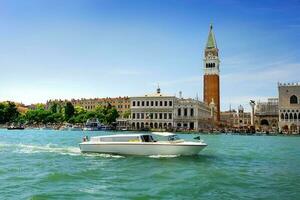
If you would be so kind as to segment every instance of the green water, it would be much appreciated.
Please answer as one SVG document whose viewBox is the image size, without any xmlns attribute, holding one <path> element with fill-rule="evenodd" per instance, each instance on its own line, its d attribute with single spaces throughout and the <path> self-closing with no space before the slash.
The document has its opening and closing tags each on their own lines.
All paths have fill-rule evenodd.
<svg viewBox="0 0 300 200">
<path fill-rule="evenodd" d="M 81 154 L 78 145 L 84 133 L 80 132 L 45 131 L 14 131 L 0 130 L 0 199 L 300 199 L 300 137 L 264 136 L 201 135 L 201 137 L 209 146 L 201 152 L 199 156 L 188 157 L 174 156 L 120 156 L 104 154 Z M 193 135 L 180 135 L 187 139 L 191 139 Z M 103 132 L 89 133 L 89 135 L 106 134 Z"/>
</svg>

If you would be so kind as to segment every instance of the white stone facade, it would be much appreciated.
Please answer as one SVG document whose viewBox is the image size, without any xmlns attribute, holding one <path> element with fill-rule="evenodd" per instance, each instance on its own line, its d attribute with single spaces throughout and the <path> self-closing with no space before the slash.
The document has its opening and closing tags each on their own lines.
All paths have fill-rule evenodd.
<svg viewBox="0 0 300 200">
<path fill-rule="evenodd" d="M 278 85 L 279 97 L 279 107 L 278 105 L 279 113 L 279 130 L 284 132 L 293 133 L 299 133 L 300 129 L 300 83 L 279 83 Z"/>
<path fill-rule="evenodd" d="M 211 127 L 211 112 L 209 106 L 208 106 L 204 103 L 200 101 L 192 99 L 180 99 L 176 98 L 175 102 L 174 113 L 174 127 L 178 130 L 195 130 L 206 129 Z"/>
<path fill-rule="evenodd" d="M 174 106 L 175 96 L 165 96 L 157 92 L 156 94 L 137 97 L 130 97 L 131 107 L 131 125 L 132 129 L 136 129 L 137 130 L 146 128 L 155 129 L 171 129 L 173 126 L 174 110 Z"/>
<path fill-rule="evenodd" d="M 178 129 L 191 130 L 198 130 L 208 123 L 209 123 L 210 113 L 209 106 L 197 100 L 187 99 L 180 99 L 174 96 L 161 95 L 160 90 L 155 94 L 136 97 L 130 97 L 131 107 L 131 127 L 133 130 L 148 129 L 155 129 L 174 130 Z M 179 109 L 183 113 L 177 113 Z"/>
</svg>

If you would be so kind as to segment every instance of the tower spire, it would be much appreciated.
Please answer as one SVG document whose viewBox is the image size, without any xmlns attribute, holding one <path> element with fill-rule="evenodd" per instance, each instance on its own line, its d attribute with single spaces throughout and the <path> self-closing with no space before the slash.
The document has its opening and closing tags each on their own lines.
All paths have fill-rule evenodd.
<svg viewBox="0 0 300 200">
<path fill-rule="evenodd" d="M 210 28 L 207 42 L 206 47 L 207 48 L 217 48 L 217 46 L 213 30 L 213 26 L 214 25 L 210 24 Z"/>
</svg>

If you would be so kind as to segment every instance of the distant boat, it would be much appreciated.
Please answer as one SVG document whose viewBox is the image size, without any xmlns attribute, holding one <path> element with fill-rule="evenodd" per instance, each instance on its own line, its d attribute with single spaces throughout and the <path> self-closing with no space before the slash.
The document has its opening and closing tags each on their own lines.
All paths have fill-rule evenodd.
<svg viewBox="0 0 300 200">
<path fill-rule="evenodd" d="M 39 128 L 39 130 L 55 130 L 53 128 L 46 126 Z"/>
<path fill-rule="evenodd" d="M 7 130 L 24 130 L 24 126 L 9 126 L 8 128 L 7 126 Z"/>
<path fill-rule="evenodd" d="M 83 130 L 80 126 L 76 126 L 74 125 L 70 128 L 68 129 L 71 131 L 82 131 Z"/>
<path fill-rule="evenodd" d="M 112 129 L 108 126 L 101 124 L 97 118 L 91 118 L 93 119 L 88 119 L 86 123 L 84 128 L 82 129 L 85 131 L 97 131 L 106 130 L 110 130 Z"/>
<path fill-rule="evenodd" d="M 60 127 L 60 129 L 58 130 L 65 131 L 82 131 L 82 128 L 81 127 L 70 124 L 66 123 L 68 124 L 63 125 L 65 126 Z"/>
</svg>

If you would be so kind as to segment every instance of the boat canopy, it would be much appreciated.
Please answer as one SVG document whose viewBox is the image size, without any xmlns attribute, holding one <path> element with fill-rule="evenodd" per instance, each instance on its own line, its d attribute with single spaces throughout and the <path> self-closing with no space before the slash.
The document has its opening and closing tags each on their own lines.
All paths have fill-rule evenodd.
<svg viewBox="0 0 300 200">
<path fill-rule="evenodd" d="M 176 135 L 176 134 L 169 132 L 152 132 L 153 135 L 164 136 L 165 137 L 172 136 Z"/>
<path fill-rule="evenodd" d="M 129 134 L 127 135 L 121 134 L 119 135 L 115 135 L 99 136 L 91 137 L 90 141 L 95 142 L 135 142 L 140 141 L 140 136 L 142 135 L 136 134 Z"/>
</svg>

